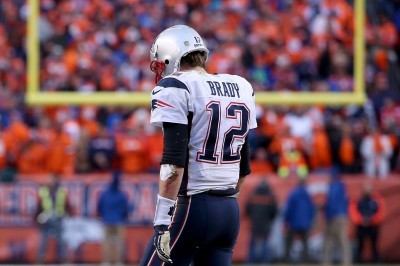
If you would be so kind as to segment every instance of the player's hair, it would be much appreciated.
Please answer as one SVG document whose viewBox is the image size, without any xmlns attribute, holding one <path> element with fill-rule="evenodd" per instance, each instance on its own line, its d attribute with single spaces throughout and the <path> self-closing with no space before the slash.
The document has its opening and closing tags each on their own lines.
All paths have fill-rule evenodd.
<svg viewBox="0 0 400 266">
<path fill-rule="evenodd" d="M 205 68 L 205 65 L 207 57 L 206 53 L 202 51 L 194 51 L 181 58 L 180 65 L 181 68 L 191 67 L 195 67 L 198 66 L 204 68 Z"/>
</svg>

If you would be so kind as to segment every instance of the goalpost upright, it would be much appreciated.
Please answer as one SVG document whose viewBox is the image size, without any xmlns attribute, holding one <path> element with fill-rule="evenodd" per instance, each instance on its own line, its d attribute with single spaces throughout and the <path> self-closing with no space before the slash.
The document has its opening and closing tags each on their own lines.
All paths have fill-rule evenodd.
<svg viewBox="0 0 400 266">
<path fill-rule="evenodd" d="M 113 105 L 148 106 L 150 101 L 150 92 L 95 92 L 91 93 L 85 92 L 44 92 L 40 90 L 39 31 L 39 21 L 40 13 L 39 4 L 40 0 L 28 0 L 29 9 L 27 22 L 28 26 L 27 41 L 27 59 L 28 63 L 27 72 L 28 79 L 26 98 L 26 102 L 31 105 Z M 336 105 L 363 104 L 366 98 L 365 93 L 365 82 L 364 78 L 365 66 L 365 0 L 354 0 L 354 20 L 355 24 L 354 31 L 354 88 L 353 92 L 344 92 L 340 93 L 326 92 L 256 92 L 256 103 L 263 105 Z"/>
</svg>

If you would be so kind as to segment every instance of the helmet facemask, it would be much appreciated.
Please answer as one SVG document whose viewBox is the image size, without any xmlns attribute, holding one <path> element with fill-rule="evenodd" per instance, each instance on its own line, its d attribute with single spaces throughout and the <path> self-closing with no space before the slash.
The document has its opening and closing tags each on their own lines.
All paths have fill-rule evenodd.
<svg viewBox="0 0 400 266">
<path fill-rule="evenodd" d="M 164 62 L 155 60 L 153 60 L 150 65 L 150 68 L 153 73 L 155 73 L 155 83 L 157 84 L 163 77 L 163 72 L 164 72 L 166 67 Z"/>
</svg>

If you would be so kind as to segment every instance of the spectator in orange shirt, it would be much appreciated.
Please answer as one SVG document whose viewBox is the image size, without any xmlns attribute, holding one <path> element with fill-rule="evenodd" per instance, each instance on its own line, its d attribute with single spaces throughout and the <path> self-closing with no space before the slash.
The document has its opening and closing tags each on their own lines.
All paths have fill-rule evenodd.
<svg viewBox="0 0 400 266">
<path fill-rule="evenodd" d="M 13 143 L 12 148 L 13 148 L 13 152 L 18 156 L 22 148 L 29 140 L 29 129 L 26 124 L 23 123 L 22 117 L 20 113 L 16 111 L 13 111 L 10 116 L 11 122 L 10 126 L 6 130 L 9 135 L 10 139 Z"/>
<path fill-rule="evenodd" d="M 284 116 L 285 112 L 282 107 L 280 107 L 272 108 L 270 107 L 265 110 L 264 111 L 262 116 L 259 122 L 257 129 L 258 130 L 262 131 L 262 134 L 269 138 L 272 138 L 278 133 L 286 127 Z"/>
<path fill-rule="evenodd" d="M 264 147 L 257 147 L 254 153 L 254 158 L 252 158 L 251 163 L 251 169 L 252 173 L 257 174 L 257 173 L 261 174 L 265 174 L 272 173 L 273 171 L 273 167 L 269 161 L 268 158 L 268 152 L 266 148 Z"/>
<path fill-rule="evenodd" d="M 48 172 L 59 174 L 70 174 L 74 172 L 74 168 L 75 148 L 71 139 L 67 133 L 63 132 L 60 125 L 57 125 L 55 137 L 49 144 L 49 151 L 46 164 Z"/>
<path fill-rule="evenodd" d="M 385 47 L 394 47 L 396 44 L 398 40 L 398 35 L 397 30 L 395 26 L 389 19 L 386 15 L 381 15 L 379 19 L 380 19 L 380 24 L 376 30 L 376 36 L 375 40 L 381 45 Z"/>
<path fill-rule="evenodd" d="M 98 134 L 99 130 L 99 124 L 97 120 L 96 122 L 96 111 L 95 107 L 90 106 L 86 106 L 81 108 L 81 115 L 79 123 L 80 121 L 81 130 L 86 130 L 89 135 L 90 139 L 94 137 Z"/>
<path fill-rule="evenodd" d="M 42 141 L 46 144 L 47 148 L 51 142 L 53 142 L 56 137 L 56 131 L 52 121 L 49 117 L 45 116 L 44 116 L 39 119 L 37 133 Z"/>
<path fill-rule="evenodd" d="M 351 221 L 356 225 L 357 239 L 357 245 L 356 261 L 361 262 L 363 261 L 362 257 L 365 241 L 368 237 L 371 240 L 372 252 L 374 262 L 378 262 L 379 260 L 378 244 L 379 238 L 379 230 L 384 218 L 385 212 L 385 205 L 382 196 L 378 193 L 372 191 L 372 183 L 365 183 L 362 196 L 357 200 L 353 200 L 350 204 L 349 208 Z"/>
<path fill-rule="evenodd" d="M 326 133 L 324 129 L 323 128 L 318 126 L 314 128 L 313 133 L 313 137 L 311 143 L 311 150 L 309 158 L 311 167 L 314 169 L 325 169 L 329 168 L 332 164 L 331 155 L 331 151 L 328 138 Z"/>
<path fill-rule="evenodd" d="M 149 170 L 153 172 L 159 172 L 159 169 L 162 155 L 163 151 L 163 136 L 162 129 L 158 127 L 155 127 L 155 132 L 152 133 L 148 136 L 147 141 L 148 145 L 149 161 Z"/>
<path fill-rule="evenodd" d="M 46 173 L 46 161 L 48 152 L 44 143 L 40 136 L 36 135 L 24 146 L 18 159 L 18 168 L 20 173 L 29 174 L 41 174 Z"/>
<path fill-rule="evenodd" d="M 339 144 L 339 158 L 342 172 L 345 173 L 354 173 L 355 171 L 356 153 L 356 146 L 353 139 L 352 134 L 352 129 L 350 125 L 346 123 L 342 125 L 341 132 L 342 135 Z"/>
<path fill-rule="evenodd" d="M 139 125 L 138 127 L 132 127 L 127 130 L 127 132 L 117 139 L 117 154 L 119 155 L 121 162 L 121 168 L 123 172 L 132 174 L 133 173 L 138 173 L 146 171 L 148 168 L 148 161 L 149 163 L 148 154 L 148 149 L 147 144 L 145 140 L 145 135 L 143 127 Z"/>
<path fill-rule="evenodd" d="M 290 129 L 287 125 L 283 125 L 282 127 L 270 144 L 270 151 L 274 153 L 276 153 L 280 155 L 288 151 L 295 150 L 302 151 L 302 145 L 299 139 L 295 137 L 293 137 L 290 133 Z"/>
</svg>

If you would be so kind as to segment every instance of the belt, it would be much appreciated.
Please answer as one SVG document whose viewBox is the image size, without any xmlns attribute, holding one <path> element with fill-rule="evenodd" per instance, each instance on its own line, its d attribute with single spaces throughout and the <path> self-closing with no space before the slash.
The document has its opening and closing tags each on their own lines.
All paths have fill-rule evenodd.
<svg viewBox="0 0 400 266">
<path fill-rule="evenodd" d="M 237 198 L 239 191 L 235 188 L 230 188 L 223 190 L 219 190 L 213 189 L 198 193 L 191 196 L 200 195 L 208 195 L 220 197 L 233 197 Z M 178 197 L 182 198 L 184 198 L 182 199 L 191 197 L 183 194 L 182 194 L 178 194 Z"/>
<path fill-rule="evenodd" d="M 214 196 L 227 197 L 236 195 L 239 191 L 235 188 L 229 188 L 225 190 L 215 190 L 211 189 L 201 193 L 201 194 L 205 194 Z"/>
</svg>

